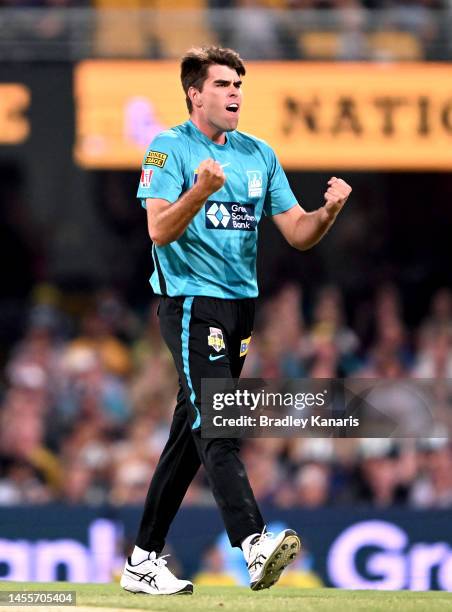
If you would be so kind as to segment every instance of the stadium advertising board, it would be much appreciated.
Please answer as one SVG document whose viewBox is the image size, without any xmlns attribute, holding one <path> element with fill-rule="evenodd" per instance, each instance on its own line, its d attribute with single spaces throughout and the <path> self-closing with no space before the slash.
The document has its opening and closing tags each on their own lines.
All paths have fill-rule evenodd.
<svg viewBox="0 0 452 612">
<path fill-rule="evenodd" d="M 30 104 L 31 96 L 29 88 L 22 84 L 18 83 L 0 83 L 0 144 L 14 145 L 24 142 L 28 137 L 30 129 L 28 120 L 24 114 L 28 109 Z"/>
<path fill-rule="evenodd" d="M 288 169 L 411 170 L 452 170 L 452 72 L 447 64 L 417 63 L 395 64 L 272 62 L 248 62 L 244 84 L 244 101 L 239 128 L 264 139 L 274 147 L 282 163 Z M 79 64 L 75 69 L 76 129 L 75 159 L 85 168 L 137 168 L 140 164 L 143 151 L 157 132 L 187 120 L 184 96 L 178 79 L 179 68 L 177 63 L 164 61 L 87 61 Z"/>
<path fill-rule="evenodd" d="M 292 525 L 302 533 L 304 552 L 311 570 L 325 585 L 350 589 L 419 590 L 436 590 L 452 591 L 452 530 L 449 510 L 424 511 L 403 509 L 382 510 L 320 509 L 313 512 L 296 509 L 284 511 L 267 507 L 264 512 L 271 526 L 273 520 Z M 65 508 L 64 513 L 59 506 L 49 506 L 44 510 L 38 507 L 0 508 L 0 580 L 27 581 L 52 581 L 57 579 L 75 582 L 109 582 L 122 570 L 123 558 L 120 547 L 127 547 L 139 516 L 139 508 Z M 248 576 L 240 551 L 230 548 L 216 508 L 182 508 L 171 530 L 169 541 L 173 553 L 187 575 L 193 576 L 199 571 L 207 545 L 213 544 L 221 549 L 226 574 L 237 562 L 234 551 L 243 565 L 243 584 L 247 584 Z M 239 567 L 235 575 L 240 585 L 241 575 Z"/>
</svg>

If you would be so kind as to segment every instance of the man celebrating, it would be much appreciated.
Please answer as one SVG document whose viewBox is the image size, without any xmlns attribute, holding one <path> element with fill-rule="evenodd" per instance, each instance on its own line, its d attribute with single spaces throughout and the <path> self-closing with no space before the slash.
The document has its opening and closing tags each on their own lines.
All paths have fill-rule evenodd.
<svg viewBox="0 0 452 612">
<path fill-rule="evenodd" d="M 309 214 L 299 206 L 273 150 L 263 141 L 236 130 L 242 104 L 241 77 L 245 75 L 245 67 L 239 55 L 231 49 L 209 47 L 190 50 L 181 60 L 181 78 L 190 117 L 189 121 L 157 135 L 144 157 L 138 196 L 146 209 L 155 267 L 151 280 L 152 289 L 161 296 L 159 315 L 162 334 L 172 354 L 180 379 L 179 393 L 168 440 L 151 481 L 134 550 L 125 565 L 121 586 L 127 590 L 155 595 L 193 592 L 193 584 L 178 579 L 166 568 L 166 561 L 160 556 L 170 525 L 196 472 L 203 464 L 232 546 L 241 547 L 248 565 L 251 589 L 256 590 L 271 587 L 300 550 L 300 539 L 292 529 L 285 530 L 275 536 L 267 532 L 238 452 L 239 445 L 236 439 L 205 439 L 201 437 L 201 378 L 239 378 L 253 330 L 254 299 L 258 294 L 256 275 L 257 227 L 263 213 L 271 217 L 288 242 L 297 249 L 304 250 L 316 244 L 329 229 L 352 190 L 343 180 L 333 177 L 328 182 L 324 206 Z"/>
</svg>

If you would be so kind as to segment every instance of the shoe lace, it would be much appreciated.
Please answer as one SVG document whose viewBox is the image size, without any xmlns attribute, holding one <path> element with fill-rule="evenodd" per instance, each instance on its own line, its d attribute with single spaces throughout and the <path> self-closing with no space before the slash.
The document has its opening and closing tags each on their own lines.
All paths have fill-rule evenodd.
<svg viewBox="0 0 452 612">
<path fill-rule="evenodd" d="M 163 567 L 167 565 L 167 561 L 164 559 L 170 556 L 170 554 L 166 554 L 159 557 L 149 559 L 158 567 Z"/>
<path fill-rule="evenodd" d="M 250 552 L 255 547 L 261 544 L 267 540 L 273 537 L 273 532 L 268 532 L 266 526 L 264 526 L 263 530 L 256 541 L 252 545 L 251 543 Z M 248 569 L 254 569 L 258 567 L 262 566 L 267 557 L 263 553 L 258 553 L 252 562 L 248 565 Z"/>
<path fill-rule="evenodd" d="M 266 539 L 273 538 L 274 534 L 273 532 L 268 532 L 266 526 L 264 526 L 263 530 L 258 539 L 259 540 L 256 540 L 252 546 L 263 543 Z"/>
<path fill-rule="evenodd" d="M 170 554 L 163 555 L 159 557 L 157 557 L 154 552 L 153 555 L 149 559 L 150 563 L 151 561 L 155 567 L 158 568 L 160 578 L 165 578 L 168 580 L 172 580 L 177 579 L 168 568 L 166 558 L 170 557 Z"/>
</svg>

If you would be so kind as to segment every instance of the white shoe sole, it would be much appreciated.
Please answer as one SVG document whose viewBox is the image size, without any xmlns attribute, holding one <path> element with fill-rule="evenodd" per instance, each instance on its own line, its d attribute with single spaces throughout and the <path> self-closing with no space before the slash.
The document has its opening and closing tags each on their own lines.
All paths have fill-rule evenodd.
<svg viewBox="0 0 452 612">
<path fill-rule="evenodd" d="M 180 590 L 169 592 L 160 592 L 156 590 L 147 590 L 145 585 L 138 581 L 131 579 L 126 576 L 122 576 L 120 582 L 120 586 L 125 590 L 129 592 L 137 594 L 138 593 L 154 596 L 188 594 L 190 595 L 193 594 L 193 584 L 189 583 L 179 589 Z"/>
<path fill-rule="evenodd" d="M 289 529 L 285 531 L 285 535 L 281 542 L 267 559 L 263 567 L 262 576 L 256 581 L 250 584 L 251 590 L 260 590 L 268 588 L 274 585 L 279 579 L 283 571 L 289 564 L 293 562 L 300 551 L 301 547 L 301 542 L 299 537 L 295 531 Z"/>
</svg>

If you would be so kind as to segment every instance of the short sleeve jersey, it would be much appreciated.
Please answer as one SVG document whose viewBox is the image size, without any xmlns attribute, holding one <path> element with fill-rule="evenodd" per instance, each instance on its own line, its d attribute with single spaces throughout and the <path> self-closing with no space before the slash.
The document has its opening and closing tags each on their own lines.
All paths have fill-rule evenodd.
<svg viewBox="0 0 452 612">
<path fill-rule="evenodd" d="M 192 220 L 181 237 L 167 245 L 152 247 L 155 269 L 150 282 L 155 293 L 171 296 L 207 296 L 228 299 L 250 298 L 258 295 L 256 268 L 258 225 L 263 213 L 270 216 L 284 212 L 298 204 L 272 148 L 259 139 L 238 131 L 228 132 L 225 145 L 217 145 L 201 132 L 190 120 L 183 124 L 163 132 L 153 140 L 144 158 L 137 196 L 146 208 L 146 198 L 163 199 L 173 203 L 196 183 L 198 167 L 204 159 L 213 158 L 221 165 L 226 176 L 225 185 L 210 197 Z"/>
</svg>

